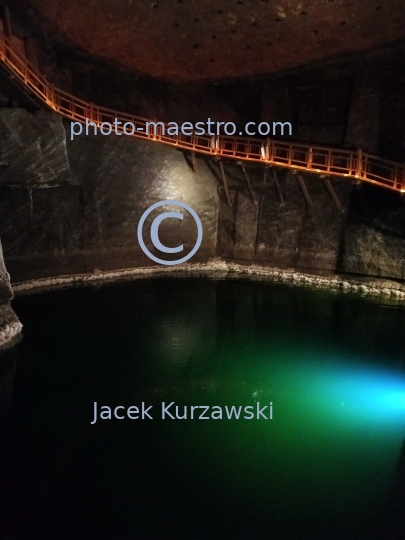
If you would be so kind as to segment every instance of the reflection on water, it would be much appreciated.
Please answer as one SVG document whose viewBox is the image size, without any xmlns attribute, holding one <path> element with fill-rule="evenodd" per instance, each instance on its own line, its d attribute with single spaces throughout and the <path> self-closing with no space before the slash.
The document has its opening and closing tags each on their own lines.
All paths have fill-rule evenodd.
<svg viewBox="0 0 405 540">
<path fill-rule="evenodd" d="M 2 352 L 0 356 L 0 419 L 8 413 L 12 404 L 13 381 L 16 369 L 16 347 Z"/>
<path fill-rule="evenodd" d="M 136 282 L 131 285 L 57 292 L 18 299 L 13 305 L 24 325 L 24 340 L 19 344 L 12 410 L 4 429 L 7 434 L 3 462 L 6 491 L 1 504 L 10 538 L 51 540 L 153 538 L 211 539 L 215 538 L 340 539 L 402 538 L 403 458 L 399 459 L 405 432 L 404 310 L 399 306 L 383 306 L 354 297 L 300 290 L 260 283 L 161 280 Z M 185 406 L 253 407 L 273 404 L 273 420 L 160 420 L 161 402 L 175 402 L 181 412 Z M 153 420 L 100 420 L 92 427 L 94 401 L 101 406 L 153 405 Z"/>
</svg>

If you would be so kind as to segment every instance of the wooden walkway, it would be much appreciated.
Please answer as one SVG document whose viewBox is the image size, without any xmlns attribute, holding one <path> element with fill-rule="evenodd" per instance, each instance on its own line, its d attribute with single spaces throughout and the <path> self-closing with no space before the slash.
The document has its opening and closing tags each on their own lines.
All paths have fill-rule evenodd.
<svg viewBox="0 0 405 540">
<path fill-rule="evenodd" d="M 163 135 L 159 126 L 155 134 L 152 125 L 146 132 L 146 123 L 157 121 L 97 106 L 82 100 L 54 86 L 24 57 L 11 47 L 11 41 L 0 31 L 0 60 L 11 75 L 23 83 L 28 91 L 36 96 L 49 107 L 70 120 L 85 123 L 87 119 L 100 125 L 104 122 L 114 123 L 115 118 L 121 123 L 132 122 L 136 127 L 133 137 L 159 142 L 194 152 L 213 156 L 219 158 L 235 159 L 239 161 L 260 163 L 270 166 L 284 167 L 294 170 L 314 173 L 325 176 L 333 176 L 369 183 L 405 194 L 405 165 L 377 157 L 363 152 L 317 146 L 306 143 L 293 143 L 270 139 L 261 139 L 226 136 L 193 135 L 187 136 L 182 134 L 174 136 Z M 122 132 L 120 126 L 117 131 Z"/>
</svg>

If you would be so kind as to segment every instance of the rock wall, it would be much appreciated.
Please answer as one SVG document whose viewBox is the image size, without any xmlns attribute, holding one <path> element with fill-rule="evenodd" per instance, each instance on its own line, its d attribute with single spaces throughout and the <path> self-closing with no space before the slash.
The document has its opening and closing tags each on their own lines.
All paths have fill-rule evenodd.
<svg viewBox="0 0 405 540">
<path fill-rule="evenodd" d="M 10 302 L 13 297 L 13 295 L 10 283 L 10 278 L 4 263 L 1 242 L 0 244 L 0 352 L 12 342 L 18 335 L 21 332 L 22 326 L 10 305 Z"/>
<path fill-rule="evenodd" d="M 191 205 L 203 221 L 204 241 L 193 262 L 203 262 L 215 257 L 315 272 L 345 272 L 405 280 L 405 205 L 399 195 L 371 186 L 356 186 L 349 181 L 329 179 L 342 206 L 335 205 L 323 179 L 314 175 L 303 175 L 313 205 L 307 203 L 296 176 L 286 170 L 275 170 L 283 201 L 281 202 L 272 171 L 256 165 L 246 166 L 254 194 L 254 202 L 250 199 L 241 168 L 234 162 L 223 162 L 233 203 L 231 208 L 227 205 L 218 163 L 207 158 L 198 158 L 198 172 L 194 173 L 188 156 L 173 148 L 151 142 L 134 140 L 123 136 L 81 136 L 70 141 L 70 125 L 50 113 L 30 113 L 21 109 L 1 109 L 0 114 L 0 231 L 7 267 L 14 281 L 74 273 L 87 273 L 153 265 L 141 250 L 137 239 L 137 225 L 143 212 L 156 201 L 176 199 Z M 175 246 L 184 243 L 186 253 L 194 246 L 196 231 L 191 218 L 186 214 L 180 228 L 177 220 L 167 220 L 161 226 L 162 243 Z M 154 248 L 146 237 L 147 247 L 153 252 Z"/>
<path fill-rule="evenodd" d="M 205 236 L 195 260 L 204 260 L 215 255 L 217 230 L 217 190 L 214 176 L 204 160 L 198 159 L 198 174 L 194 173 L 183 153 L 161 145 L 120 136 L 81 136 L 70 142 L 70 124 L 65 126 L 59 118 L 47 113 L 31 114 L 21 109 L 2 109 L 0 113 L 0 166 L 3 172 L 0 182 L 0 230 L 7 267 L 14 281 L 54 275 L 114 269 L 152 264 L 140 249 L 137 238 L 137 225 L 144 211 L 155 202 L 168 199 L 179 200 L 188 204 L 196 211 L 203 223 Z M 189 223 L 192 218 L 186 215 L 180 227 L 166 219 L 160 228 L 162 242 L 176 246 L 184 243 L 186 254 L 194 245 L 194 225 Z M 148 248 L 153 252 L 153 245 L 145 238 Z"/>
<path fill-rule="evenodd" d="M 282 196 L 281 202 L 274 179 L 260 167 L 248 167 L 251 183 L 256 185 L 255 192 L 256 205 L 252 203 L 242 182 L 231 192 L 232 208 L 228 207 L 221 191 L 219 219 L 218 254 L 226 258 L 256 262 L 282 268 L 290 268 L 313 272 L 337 272 L 400 279 L 405 279 L 405 201 L 397 194 L 367 185 L 355 185 L 350 181 L 329 179 L 339 201 L 341 209 L 333 200 L 323 180 L 318 176 L 308 174 L 302 176 L 313 205 L 309 205 L 295 175 L 283 169 L 275 172 Z"/>
</svg>

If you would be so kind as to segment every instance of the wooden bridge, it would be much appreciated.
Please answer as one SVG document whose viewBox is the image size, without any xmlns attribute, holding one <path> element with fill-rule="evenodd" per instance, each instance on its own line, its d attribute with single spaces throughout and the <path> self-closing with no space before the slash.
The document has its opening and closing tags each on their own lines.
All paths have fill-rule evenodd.
<svg viewBox="0 0 405 540">
<path fill-rule="evenodd" d="M 146 131 L 146 124 L 157 121 L 97 106 L 82 100 L 54 86 L 22 55 L 13 49 L 10 38 L 0 31 L 0 60 L 10 74 L 23 84 L 30 94 L 34 95 L 49 107 L 70 120 L 84 123 L 88 120 L 99 125 L 105 122 L 113 124 L 115 119 L 122 123 L 132 122 L 136 129 L 132 137 L 159 142 L 193 152 L 210 155 L 215 158 L 235 159 L 241 162 L 254 162 L 269 166 L 283 167 L 296 171 L 316 173 L 323 177 L 332 176 L 345 178 L 359 182 L 366 182 L 405 194 L 405 165 L 377 157 L 363 152 L 317 146 L 307 143 L 284 142 L 279 140 L 247 138 L 230 136 L 188 135 L 181 134 L 172 136 L 162 133 L 162 129 L 158 126 L 155 133 L 153 124 Z M 226 192 L 229 199 L 223 167 L 221 167 Z M 121 125 L 116 130 L 123 133 Z"/>
</svg>

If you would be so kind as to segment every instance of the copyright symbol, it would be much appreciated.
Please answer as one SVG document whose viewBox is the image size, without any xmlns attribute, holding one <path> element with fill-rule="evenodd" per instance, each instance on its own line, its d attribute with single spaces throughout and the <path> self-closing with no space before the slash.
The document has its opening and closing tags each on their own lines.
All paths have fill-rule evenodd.
<svg viewBox="0 0 405 540">
<path fill-rule="evenodd" d="M 137 231 L 138 241 L 143 252 L 152 260 L 163 265 L 174 265 L 183 263 L 191 258 L 197 251 L 201 245 L 203 234 L 202 224 L 200 218 L 192 208 L 186 204 L 176 200 L 165 200 L 154 204 L 147 209 L 143 214 L 139 222 Z M 179 206 L 187 210 L 192 216 L 196 222 L 198 234 L 196 243 L 189 254 L 180 259 L 172 261 L 163 260 L 153 255 L 146 246 L 143 240 L 143 226 L 148 215 L 157 208 L 165 205 Z M 183 215 L 178 212 L 165 212 L 154 219 L 151 226 L 150 234 L 153 245 L 160 251 L 164 253 L 178 253 L 184 250 L 183 245 L 171 248 L 163 245 L 159 239 L 159 227 L 161 222 L 168 218 L 174 218 L 183 220 Z"/>
</svg>

